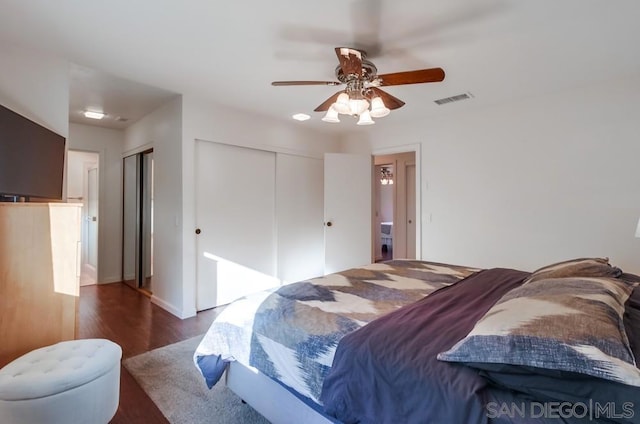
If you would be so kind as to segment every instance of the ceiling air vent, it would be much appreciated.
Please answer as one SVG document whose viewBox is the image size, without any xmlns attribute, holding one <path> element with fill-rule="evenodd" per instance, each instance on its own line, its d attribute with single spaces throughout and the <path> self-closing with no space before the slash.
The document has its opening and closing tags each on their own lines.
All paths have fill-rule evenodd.
<svg viewBox="0 0 640 424">
<path fill-rule="evenodd" d="M 436 100 L 434 102 L 439 105 L 443 105 L 449 103 L 463 100 L 472 98 L 474 96 L 470 93 L 469 92 L 465 93 L 449 97 Z"/>
</svg>

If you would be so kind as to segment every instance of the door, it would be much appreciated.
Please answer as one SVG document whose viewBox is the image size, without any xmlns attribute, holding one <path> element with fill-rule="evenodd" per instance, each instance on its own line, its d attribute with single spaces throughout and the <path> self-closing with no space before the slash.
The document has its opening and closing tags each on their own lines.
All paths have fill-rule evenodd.
<svg viewBox="0 0 640 424">
<path fill-rule="evenodd" d="M 324 184 L 325 188 L 325 274 L 332 273 L 367 264 L 372 263 L 372 189 L 371 185 L 372 177 L 372 157 L 368 155 L 342 154 L 325 154 Z"/>
<path fill-rule="evenodd" d="M 416 234 L 417 230 L 416 223 L 416 169 L 415 164 L 408 164 L 406 167 L 406 211 L 407 222 L 406 227 L 406 257 L 409 259 L 416 259 Z"/>
<path fill-rule="evenodd" d="M 197 258 L 196 309 L 200 311 L 228 303 L 242 296 L 278 285 L 280 281 L 276 278 L 277 256 L 275 213 L 275 153 L 265 151 L 198 140 L 196 144 L 196 210 Z"/>
<path fill-rule="evenodd" d="M 152 290 L 153 265 L 153 228 L 154 204 L 153 200 L 154 196 L 154 169 L 153 150 L 142 154 L 141 162 L 142 168 L 141 173 L 142 177 L 141 184 L 142 191 L 141 202 L 141 236 L 140 243 L 141 271 L 139 287 L 149 292 Z"/>
<path fill-rule="evenodd" d="M 278 259 L 277 274 L 284 284 L 321 276 L 324 272 L 323 185 L 323 160 L 281 153 L 276 153 L 276 203 Z"/>
<path fill-rule="evenodd" d="M 153 205 L 153 150 L 149 150 L 123 158 L 123 257 L 122 280 L 131 287 L 151 293 L 152 289 L 153 265 L 153 218 L 154 214 Z"/>
<path fill-rule="evenodd" d="M 133 155 L 123 158 L 123 252 L 122 265 L 123 263 L 122 279 L 126 284 L 134 288 L 138 288 L 137 265 L 140 255 L 137 247 L 139 227 L 140 222 L 139 217 L 140 204 L 139 169 L 140 155 Z"/>
<path fill-rule="evenodd" d="M 97 270 L 98 262 L 98 244 L 97 242 L 98 232 L 98 170 L 95 166 L 88 169 L 87 184 L 87 264 L 95 270 Z"/>
</svg>

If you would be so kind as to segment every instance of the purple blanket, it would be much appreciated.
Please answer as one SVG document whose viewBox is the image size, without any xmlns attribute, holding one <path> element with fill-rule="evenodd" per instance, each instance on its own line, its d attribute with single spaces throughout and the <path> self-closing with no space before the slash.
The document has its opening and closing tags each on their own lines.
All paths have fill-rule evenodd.
<svg viewBox="0 0 640 424">
<path fill-rule="evenodd" d="M 465 336 L 489 308 L 507 291 L 520 285 L 528 273 L 509 269 L 491 269 L 479 272 L 458 283 L 440 290 L 421 300 L 382 317 L 347 335 L 339 343 L 331 369 L 324 381 L 321 398 L 327 413 L 346 423 L 487 423 L 486 405 L 491 398 L 485 381 L 476 371 L 462 365 L 443 362 L 436 359 L 437 354 L 448 349 Z"/>
</svg>

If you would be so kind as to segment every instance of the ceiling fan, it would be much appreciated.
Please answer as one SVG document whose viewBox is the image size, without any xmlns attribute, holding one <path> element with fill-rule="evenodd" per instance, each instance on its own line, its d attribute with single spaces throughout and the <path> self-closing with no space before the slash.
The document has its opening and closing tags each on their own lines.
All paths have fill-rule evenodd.
<svg viewBox="0 0 640 424">
<path fill-rule="evenodd" d="M 328 122 L 340 122 L 337 114 L 345 114 L 359 117 L 358 125 L 366 125 L 375 123 L 371 118 L 383 117 L 389 114 L 391 110 L 401 108 L 405 103 L 401 100 L 380 89 L 379 87 L 444 81 L 445 74 L 442 68 L 434 68 L 400 72 L 378 75 L 376 66 L 370 61 L 366 59 L 366 52 L 358 49 L 343 47 L 336 47 L 335 51 L 340 64 L 335 68 L 335 74 L 338 81 L 273 81 L 272 86 L 323 85 L 334 86 L 345 84 L 346 88 L 336 93 L 313 110 L 317 112 L 327 112 L 322 120 Z"/>
</svg>

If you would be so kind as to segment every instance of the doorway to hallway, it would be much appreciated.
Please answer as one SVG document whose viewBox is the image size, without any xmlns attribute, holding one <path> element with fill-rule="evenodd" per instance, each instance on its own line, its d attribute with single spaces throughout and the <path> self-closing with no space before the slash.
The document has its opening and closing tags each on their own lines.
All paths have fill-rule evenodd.
<svg viewBox="0 0 640 424">
<path fill-rule="evenodd" d="M 402 258 L 407 259 L 417 259 L 416 245 L 418 226 L 416 220 L 416 199 L 417 195 L 416 172 L 416 152 L 412 152 L 378 155 L 374 155 L 374 198 L 372 214 L 374 218 L 373 245 L 374 257 L 376 261 Z"/>
<path fill-rule="evenodd" d="M 67 177 L 67 202 L 82 204 L 81 221 L 81 254 L 80 285 L 87 285 L 96 284 L 98 280 L 98 248 L 99 204 L 99 153 L 73 150 L 68 150 Z"/>
</svg>

